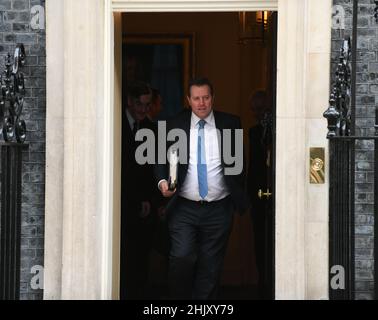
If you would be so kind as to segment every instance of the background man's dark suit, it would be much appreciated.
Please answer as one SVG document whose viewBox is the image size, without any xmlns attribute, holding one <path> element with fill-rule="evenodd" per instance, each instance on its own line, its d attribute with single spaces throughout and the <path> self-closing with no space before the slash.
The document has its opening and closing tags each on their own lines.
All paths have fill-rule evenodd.
<svg viewBox="0 0 378 320">
<path fill-rule="evenodd" d="M 268 181 L 268 176 L 272 174 L 272 168 L 267 166 L 267 153 L 271 148 L 271 139 L 270 132 L 265 133 L 262 125 L 259 124 L 249 129 L 249 160 L 247 185 L 251 203 L 251 217 L 253 224 L 254 236 L 255 244 L 256 262 L 259 274 L 258 286 L 259 292 L 259 298 L 264 299 L 271 299 L 272 285 L 272 213 L 271 200 L 261 199 L 257 196 L 260 189 L 264 192 L 271 187 L 271 181 Z M 270 157 L 274 156 L 271 153 Z"/>
<path fill-rule="evenodd" d="M 137 146 L 143 142 L 136 142 L 133 133 L 125 114 L 122 123 L 122 187 L 121 216 L 121 289 L 120 293 L 121 299 L 140 299 L 144 297 L 148 277 L 149 263 L 148 259 L 152 244 L 152 240 L 156 218 L 156 200 L 159 195 L 156 189 L 152 164 L 139 165 L 135 159 L 135 151 Z M 150 214 L 144 218 L 139 216 L 142 201 L 149 201 L 152 205 Z M 140 122 L 139 129 L 146 128 L 155 131 L 155 125 L 147 117 Z"/>
<path fill-rule="evenodd" d="M 237 175 L 225 175 L 224 178 L 225 183 L 230 193 L 228 197 L 219 201 L 209 203 L 209 211 L 220 212 L 220 217 L 209 217 L 209 219 L 218 219 L 217 226 L 225 229 L 219 245 L 223 250 L 217 261 L 208 261 L 209 264 L 222 264 L 229 234 L 231 230 L 232 222 L 232 214 L 235 209 L 243 213 L 247 207 L 247 202 L 244 190 L 244 165 L 241 173 Z M 181 272 L 184 269 L 189 267 L 193 261 L 192 257 L 176 258 L 171 251 L 170 262 L 170 285 L 171 297 L 180 299 L 183 298 L 193 298 L 193 296 L 188 296 L 188 292 L 190 292 L 193 280 L 189 271 L 185 273 Z M 181 187 L 187 174 L 188 168 L 188 158 L 185 164 L 179 164 L 178 169 L 178 175 L 177 188 L 176 192 L 170 200 L 166 209 L 168 221 L 170 228 L 171 243 L 173 243 L 171 230 L 177 222 L 178 218 L 185 208 L 197 219 L 196 214 L 196 208 L 202 209 L 201 205 L 193 201 L 185 200 L 179 196 Z M 187 146 L 187 154 L 189 159 L 191 114 L 191 110 L 185 110 L 167 122 L 167 132 L 172 129 L 179 128 L 184 130 L 188 139 Z M 222 129 L 241 129 L 240 119 L 235 116 L 213 110 L 216 127 L 222 131 Z M 168 180 L 168 165 L 155 165 L 155 173 L 158 181 L 164 179 Z M 194 298 L 205 299 L 209 299 L 216 298 L 216 289 L 208 296 L 201 296 L 201 292 L 207 290 L 207 288 L 197 288 Z M 207 283 L 201 284 L 204 286 L 214 286 L 214 282 L 218 282 L 221 270 L 214 266 L 214 279 L 207 279 Z M 222 145 L 222 133 L 221 136 L 220 147 L 221 163 L 223 168 L 232 167 L 234 164 L 226 164 L 222 155 L 223 150 Z M 209 240 L 216 231 L 209 229 L 206 233 Z M 235 151 L 235 146 L 232 142 L 232 146 L 233 156 Z M 179 277 L 183 274 L 187 274 L 187 277 Z M 224 211 L 228 214 L 222 216 Z M 235 142 L 234 137 L 230 141 Z M 201 240 L 206 242 L 206 238 Z M 207 223 L 204 220 L 203 225 Z"/>
</svg>

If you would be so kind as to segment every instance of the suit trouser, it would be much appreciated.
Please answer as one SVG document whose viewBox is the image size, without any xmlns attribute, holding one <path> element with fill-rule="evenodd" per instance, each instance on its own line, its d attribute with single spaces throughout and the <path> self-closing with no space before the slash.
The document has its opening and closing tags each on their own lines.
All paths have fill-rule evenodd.
<svg viewBox="0 0 378 320">
<path fill-rule="evenodd" d="M 272 277 L 273 273 L 272 266 L 272 242 L 273 238 L 272 229 L 272 221 L 271 212 L 269 212 L 261 205 L 257 205 L 254 207 L 256 212 L 255 214 L 251 214 L 251 218 L 253 223 L 254 239 L 255 245 L 256 263 L 259 275 L 258 281 L 259 299 L 272 299 L 272 284 L 273 286 Z"/>
<path fill-rule="evenodd" d="M 169 261 L 169 286 L 170 298 L 175 299 L 215 299 L 220 279 L 228 239 L 231 231 L 233 218 L 233 209 L 230 197 L 215 202 L 201 203 L 179 198 L 175 207 L 169 214 L 168 218 L 168 222 L 171 246 Z"/>
<path fill-rule="evenodd" d="M 120 300 L 129 299 L 142 299 L 146 298 L 146 292 L 148 284 L 148 277 L 150 262 L 149 257 L 152 247 L 152 241 L 155 223 L 154 216 L 154 212 L 151 212 L 149 216 L 145 218 L 139 218 L 135 210 L 127 213 L 132 215 L 132 218 L 127 218 L 122 222 L 121 233 L 121 255 L 120 296 Z"/>
</svg>

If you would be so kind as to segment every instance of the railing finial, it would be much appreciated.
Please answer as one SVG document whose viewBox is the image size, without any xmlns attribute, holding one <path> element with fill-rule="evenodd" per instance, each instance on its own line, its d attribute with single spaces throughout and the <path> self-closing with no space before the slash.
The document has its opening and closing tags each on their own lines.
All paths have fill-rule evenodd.
<svg viewBox="0 0 378 320">
<path fill-rule="evenodd" d="M 24 75 L 20 72 L 20 68 L 25 64 L 25 50 L 23 44 L 17 44 L 14 54 L 14 61 L 12 65 L 11 60 L 11 56 L 9 52 L 5 58 L 5 64 L 4 77 L 0 76 L 0 123 L 2 123 L 2 127 L 1 129 L 3 137 L 6 142 L 11 142 L 15 136 L 17 143 L 24 143 L 26 136 L 26 128 L 25 121 L 21 117 L 24 101 L 25 90 Z"/>
<path fill-rule="evenodd" d="M 335 73 L 335 79 L 330 96 L 330 105 L 323 115 L 328 121 L 328 127 L 329 131 L 326 138 L 330 138 L 338 136 L 346 136 L 350 134 L 350 128 L 351 124 L 350 117 L 351 112 L 350 111 L 351 107 L 350 103 L 351 85 L 351 71 L 350 65 L 351 53 L 350 38 L 346 38 L 343 42 L 343 44 L 340 50 L 340 55 L 338 64 Z"/>
</svg>

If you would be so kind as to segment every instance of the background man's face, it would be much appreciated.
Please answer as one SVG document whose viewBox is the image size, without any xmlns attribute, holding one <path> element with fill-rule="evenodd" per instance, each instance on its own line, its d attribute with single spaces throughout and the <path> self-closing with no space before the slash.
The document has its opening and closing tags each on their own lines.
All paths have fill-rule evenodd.
<svg viewBox="0 0 378 320">
<path fill-rule="evenodd" d="M 210 92 L 210 89 L 208 85 L 204 85 L 202 86 L 192 86 L 190 90 L 190 95 L 191 96 L 187 97 L 189 105 L 190 105 L 192 110 L 199 118 L 203 119 L 207 117 L 210 113 L 212 109 L 213 101 L 213 97 Z"/>
<path fill-rule="evenodd" d="M 152 94 L 147 94 L 145 95 L 141 95 L 138 100 L 138 98 L 129 98 L 128 101 L 128 105 L 129 111 L 133 118 L 137 121 L 142 121 L 147 115 L 150 110 L 152 98 Z"/>
<path fill-rule="evenodd" d="M 260 121 L 264 118 L 264 114 L 267 112 L 271 112 L 271 106 L 269 103 L 268 95 L 256 93 L 249 101 L 250 105 L 250 110 L 252 111 L 252 115 L 253 117 L 256 121 Z"/>
</svg>

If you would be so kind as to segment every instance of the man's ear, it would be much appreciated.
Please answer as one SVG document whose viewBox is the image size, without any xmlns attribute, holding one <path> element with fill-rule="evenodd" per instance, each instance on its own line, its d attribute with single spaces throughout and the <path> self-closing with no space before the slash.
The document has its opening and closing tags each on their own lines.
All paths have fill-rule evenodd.
<svg viewBox="0 0 378 320">
<path fill-rule="evenodd" d="M 187 96 L 187 99 L 189 107 L 190 107 L 190 98 L 191 97 Z"/>
</svg>

